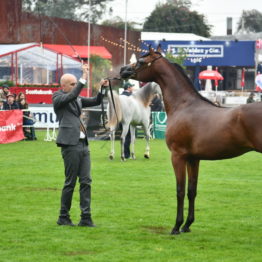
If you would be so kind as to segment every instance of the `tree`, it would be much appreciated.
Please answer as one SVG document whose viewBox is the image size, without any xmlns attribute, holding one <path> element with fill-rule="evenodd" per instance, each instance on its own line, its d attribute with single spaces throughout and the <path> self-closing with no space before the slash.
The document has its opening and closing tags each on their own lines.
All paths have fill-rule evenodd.
<svg viewBox="0 0 262 262">
<path fill-rule="evenodd" d="M 115 27 L 120 29 L 124 29 L 125 27 L 125 21 L 121 18 L 118 16 L 115 17 L 111 19 L 105 20 L 101 23 L 102 25 Z M 135 22 L 128 21 L 127 24 L 127 29 L 130 30 L 138 30 L 134 27 L 139 24 Z"/>
<path fill-rule="evenodd" d="M 109 71 L 111 68 L 111 61 L 108 60 L 101 57 L 97 55 L 91 55 L 90 58 L 90 63 L 92 67 L 92 82 L 91 84 L 94 95 L 95 94 L 97 93 L 100 86 L 99 84 L 101 79 L 101 76 L 105 76 L 108 75 Z"/>
<path fill-rule="evenodd" d="M 185 69 L 185 66 L 183 65 L 185 60 L 187 56 L 185 52 L 184 53 L 182 49 L 180 49 L 178 53 L 179 54 L 175 56 L 169 51 L 165 54 L 165 58 L 169 60 L 172 63 L 176 63 L 178 64 Z"/>
<path fill-rule="evenodd" d="M 243 11 L 240 19 L 238 23 L 237 32 L 262 32 L 262 13 L 257 10 L 253 10 L 255 9 L 247 11 Z"/>
<path fill-rule="evenodd" d="M 48 16 L 59 17 L 67 19 L 87 21 L 88 19 L 90 5 L 89 7 L 89 0 L 23 0 L 22 4 L 25 11 L 33 12 Z M 90 22 L 95 23 L 100 19 L 104 13 L 113 11 L 111 9 L 107 10 L 107 3 L 114 0 L 91 0 L 91 13 Z"/>
<path fill-rule="evenodd" d="M 204 15 L 199 14 L 195 11 L 190 11 L 191 1 L 187 0 L 167 0 L 167 3 L 163 4 L 158 4 L 154 10 L 149 17 L 147 17 L 143 27 L 143 31 L 153 31 L 186 33 L 194 33 L 206 37 L 210 36 L 211 25 L 206 24 Z"/>
</svg>

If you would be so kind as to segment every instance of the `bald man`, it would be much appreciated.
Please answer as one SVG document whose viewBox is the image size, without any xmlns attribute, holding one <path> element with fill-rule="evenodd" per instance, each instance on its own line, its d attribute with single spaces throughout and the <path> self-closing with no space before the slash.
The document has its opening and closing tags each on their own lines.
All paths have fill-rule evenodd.
<svg viewBox="0 0 262 262">
<path fill-rule="evenodd" d="M 80 190 L 80 199 L 81 219 L 78 225 L 81 226 L 93 227 L 95 226 L 92 220 L 91 215 L 90 202 L 91 204 L 91 186 L 90 163 L 90 155 L 88 145 L 87 133 L 83 123 L 80 118 L 82 107 L 88 107 L 101 104 L 102 98 L 108 85 L 108 80 L 103 80 L 100 82 L 101 86 L 100 91 L 96 97 L 86 98 L 79 96 L 82 89 L 86 83 L 88 75 L 88 65 L 84 64 L 82 67 L 82 75 L 77 84 L 77 80 L 75 76 L 70 74 L 64 74 L 61 78 L 60 82 L 62 89 L 53 94 L 53 106 L 59 122 L 59 130 L 56 142 L 59 147 L 61 147 L 61 153 L 63 158 L 65 170 L 65 180 L 63 189 L 62 189 L 60 214 L 57 223 L 59 225 L 74 226 L 70 218 L 70 211 L 73 193 L 77 179 L 79 176 Z"/>
</svg>

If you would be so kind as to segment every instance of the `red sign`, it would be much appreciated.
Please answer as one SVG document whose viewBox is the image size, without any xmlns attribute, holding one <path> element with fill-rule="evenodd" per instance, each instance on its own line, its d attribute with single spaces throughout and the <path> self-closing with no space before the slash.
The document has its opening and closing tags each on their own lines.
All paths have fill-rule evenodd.
<svg viewBox="0 0 262 262">
<path fill-rule="evenodd" d="M 25 94 L 26 98 L 28 104 L 52 104 L 52 97 L 53 93 L 59 90 L 59 88 L 53 88 L 55 87 L 50 88 L 44 87 L 43 88 L 39 87 L 11 87 L 10 89 L 11 93 L 19 94 L 21 92 Z M 87 95 L 87 88 L 85 88 L 81 91 L 80 95 L 86 97 Z"/>
<path fill-rule="evenodd" d="M 3 144 L 15 142 L 24 139 L 24 135 L 22 126 L 23 124 L 23 112 L 20 110 L 9 110 L 7 111 L 0 111 L 0 144 Z"/>
</svg>

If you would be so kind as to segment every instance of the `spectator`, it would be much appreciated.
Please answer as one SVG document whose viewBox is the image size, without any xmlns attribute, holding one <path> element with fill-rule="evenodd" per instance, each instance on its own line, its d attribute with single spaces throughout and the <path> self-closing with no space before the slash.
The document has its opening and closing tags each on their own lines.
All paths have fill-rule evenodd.
<svg viewBox="0 0 262 262">
<path fill-rule="evenodd" d="M 26 100 L 26 97 L 24 93 L 22 92 L 21 92 L 17 95 L 16 100 L 19 104 L 21 100 L 24 99 Z"/>
<path fill-rule="evenodd" d="M 0 98 L 0 111 L 3 110 L 4 110 L 4 99 Z"/>
<path fill-rule="evenodd" d="M 0 98 L 4 99 L 6 102 L 7 98 L 7 95 L 11 93 L 10 92 L 8 85 L 4 84 L 3 86 L 2 84 L 2 89 L 0 94 Z"/>
<path fill-rule="evenodd" d="M 251 103 L 255 102 L 254 98 L 254 94 L 252 91 L 247 99 L 246 103 Z"/>
<path fill-rule="evenodd" d="M 15 102 L 15 98 L 14 94 L 9 93 L 6 97 L 7 97 L 7 101 L 4 102 L 4 110 L 12 110 L 19 109 L 19 107 L 17 103 Z"/>
<path fill-rule="evenodd" d="M 35 140 L 37 139 L 35 133 L 35 129 L 33 125 L 34 125 L 33 115 L 31 115 L 29 110 L 28 109 L 28 105 L 25 98 L 21 98 L 18 104 L 19 105 L 19 109 L 24 110 L 23 113 L 23 129 L 24 135 L 26 138 L 26 140 Z M 18 93 L 23 95 L 20 96 L 20 98 L 26 96 L 22 93 Z M 30 133 L 28 130 L 29 127 Z M 18 97 L 19 98 L 19 94 Z"/>
<path fill-rule="evenodd" d="M 150 105 L 152 113 L 153 111 L 158 112 L 159 112 L 163 110 L 163 106 L 162 101 L 159 94 L 155 94 L 155 95 Z"/>
<path fill-rule="evenodd" d="M 130 151 L 131 137 L 130 128 L 129 126 L 128 132 L 125 138 L 124 149 L 124 151 L 125 159 L 129 159 L 130 157 Z M 124 90 L 121 95 L 130 96 L 131 96 L 133 91 L 133 87 L 134 85 L 129 82 L 126 82 L 123 87 L 124 89 Z"/>
</svg>

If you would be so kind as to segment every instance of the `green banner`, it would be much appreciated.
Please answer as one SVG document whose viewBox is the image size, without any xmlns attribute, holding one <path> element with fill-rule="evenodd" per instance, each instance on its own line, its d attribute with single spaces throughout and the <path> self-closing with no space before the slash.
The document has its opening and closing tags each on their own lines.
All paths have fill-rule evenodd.
<svg viewBox="0 0 262 262">
<path fill-rule="evenodd" d="M 152 114 L 153 132 L 153 136 L 154 138 L 163 139 L 165 138 L 166 127 L 167 121 L 167 117 L 166 112 L 153 112 L 150 114 Z"/>
</svg>

